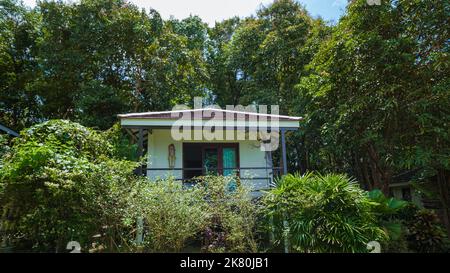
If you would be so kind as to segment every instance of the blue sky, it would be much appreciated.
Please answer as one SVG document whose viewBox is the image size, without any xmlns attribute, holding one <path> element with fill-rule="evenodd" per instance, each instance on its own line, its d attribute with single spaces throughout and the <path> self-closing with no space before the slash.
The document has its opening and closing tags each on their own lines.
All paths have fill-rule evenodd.
<svg viewBox="0 0 450 273">
<path fill-rule="evenodd" d="M 348 0 L 300 0 L 299 2 L 306 6 L 306 8 L 312 16 L 320 16 L 326 20 L 332 20 L 337 22 L 341 15 L 345 12 L 345 8 L 347 4 Z"/>
<path fill-rule="evenodd" d="M 179 19 L 187 17 L 191 14 L 196 15 L 200 17 L 212 27 L 215 22 L 235 16 L 245 17 L 255 13 L 260 6 L 269 4 L 274 0 L 131 0 L 134 4 L 147 9 L 151 7 L 155 9 L 166 19 L 172 16 Z M 324 19 L 337 22 L 339 18 L 344 12 L 347 0 L 296 0 L 303 4 L 312 16 L 322 16 Z M 26 4 L 30 6 L 35 6 L 35 0 L 21 0 Z"/>
</svg>

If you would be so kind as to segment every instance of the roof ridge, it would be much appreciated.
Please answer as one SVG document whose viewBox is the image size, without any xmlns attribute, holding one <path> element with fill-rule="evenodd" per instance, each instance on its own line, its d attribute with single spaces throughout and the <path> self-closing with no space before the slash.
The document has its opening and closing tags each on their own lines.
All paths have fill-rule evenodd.
<svg viewBox="0 0 450 273">
<path fill-rule="evenodd" d="M 295 120 L 300 120 L 303 118 L 302 117 L 283 115 L 273 114 L 261 113 L 249 111 L 243 111 L 223 109 L 221 108 L 205 107 L 207 108 L 182 109 L 178 110 L 165 111 L 145 112 L 135 113 L 119 114 L 118 117 L 121 118 L 127 118 L 143 116 L 148 115 L 157 115 L 177 113 L 190 112 L 195 112 L 209 110 L 219 111 L 229 113 L 248 115 L 265 116 L 270 117 L 274 117 L 285 118 Z"/>
</svg>

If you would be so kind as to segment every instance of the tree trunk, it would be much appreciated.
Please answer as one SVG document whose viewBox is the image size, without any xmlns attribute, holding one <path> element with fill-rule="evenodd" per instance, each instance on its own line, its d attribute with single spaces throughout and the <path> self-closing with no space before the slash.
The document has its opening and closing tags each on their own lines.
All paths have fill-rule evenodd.
<svg viewBox="0 0 450 273">
<path fill-rule="evenodd" d="M 362 161 L 362 165 L 361 163 L 362 173 L 363 177 L 367 184 L 369 190 L 373 190 L 374 188 L 373 181 L 372 181 L 370 176 L 369 173 L 367 160 L 364 156 L 362 159 L 363 163 Z"/>
<path fill-rule="evenodd" d="M 363 163 L 365 162 L 361 162 L 361 157 L 357 154 L 359 153 L 354 152 L 353 155 L 354 168 L 354 172 L 357 178 L 357 179 L 363 187 L 367 190 L 371 190 L 371 186 L 370 182 L 364 174 L 364 170 Z"/>
<path fill-rule="evenodd" d="M 449 195 L 449 190 L 448 183 L 449 185 L 450 176 L 446 175 L 446 171 L 442 169 L 441 169 L 439 170 L 438 171 L 437 180 L 439 192 L 440 200 L 442 205 L 443 215 L 443 221 L 448 235 L 450 238 L 450 221 L 449 202 L 450 204 Z"/>
<path fill-rule="evenodd" d="M 309 171 L 307 170 L 311 170 L 311 168 L 309 156 L 310 156 L 308 150 L 305 150 L 305 167 L 304 172 Z"/>
<path fill-rule="evenodd" d="M 369 155 L 369 161 L 373 180 L 373 184 L 374 188 L 380 189 L 385 195 L 389 195 L 389 186 L 391 181 L 392 173 L 390 169 L 386 166 L 382 167 L 380 157 L 378 153 L 374 147 L 372 143 L 367 146 L 367 151 Z"/>
</svg>

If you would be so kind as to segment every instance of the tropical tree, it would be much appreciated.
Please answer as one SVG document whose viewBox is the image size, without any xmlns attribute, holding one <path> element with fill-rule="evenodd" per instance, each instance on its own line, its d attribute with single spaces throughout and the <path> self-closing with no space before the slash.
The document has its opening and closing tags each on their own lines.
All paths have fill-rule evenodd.
<svg viewBox="0 0 450 273">
<path fill-rule="evenodd" d="M 284 244 L 289 251 L 304 252 L 367 252 L 367 244 L 372 241 L 381 241 L 386 239 L 386 235 L 377 222 L 372 210 L 374 203 L 370 201 L 365 192 L 359 188 L 358 184 L 344 175 L 332 174 L 323 176 L 309 173 L 304 175 L 290 174 L 285 176 L 277 182 L 276 188 L 269 190 L 263 200 L 267 210 L 269 229 L 272 233 L 277 244 Z"/>
<path fill-rule="evenodd" d="M 234 95 L 230 98 L 226 89 L 217 89 L 218 100 L 223 101 L 227 98 L 234 100 L 226 103 L 243 104 L 279 104 L 282 112 L 287 112 L 290 104 L 295 93 L 293 87 L 298 82 L 303 70 L 303 66 L 311 60 L 306 55 L 305 46 L 313 20 L 308 16 L 304 8 L 292 0 L 284 0 L 276 1 L 272 4 L 259 10 L 256 18 L 249 18 L 237 24 L 237 19 L 232 19 L 216 26 L 215 31 L 221 31 L 225 36 L 218 34 L 213 38 L 222 39 L 219 43 L 220 51 L 224 56 L 219 64 L 223 66 L 218 76 L 232 76 L 227 82 L 231 85 L 227 87 Z M 222 46 L 223 40 L 235 27 L 236 29 L 226 46 Z"/>
<path fill-rule="evenodd" d="M 36 56 L 39 49 L 38 45 L 39 29 L 39 15 L 21 5 L 15 0 L 2 0 L 0 3 L 0 121 L 5 124 L 14 129 L 19 130 L 40 120 L 41 116 L 39 112 L 39 107 L 40 99 L 33 87 L 34 79 L 40 75 L 38 63 Z"/>
<path fill-rule="evenodd" d="M 438 181 L 446 221 L 448 227 L 448 178 L 449 160 L 445 154 L 449 154 L 448 115 L 447 110 L 450 102 L 445 94 L 448 87 L 448 59 L 448 44 L 443 37 L 449 33 L 445 26 L 448 22 L 445 12 L 449 9 L 448 1 L 435 1 L 431 4 L 420 1 L 383 1 L 380 6 L 371 6 L 362 0 L 350 2 L 347 13 L 333 30 L 331 38 L 323 42 L 310 65 L 311 74 L 301 80 L 299 86 L 299 101 L 303 103 L 307 130 L 313 138 L 319 137 L 313 159 L 322 163 L 317 166 L 328 165 L 329 170 L 349 173 L 362 181 L 367 189 L 381 189 L 386 195 L 396 173 L 406 170 L 420 170 L 417 178 L 426 181 Z M 437 28 L 431 30 L 431 24 Z"/>
</svg>

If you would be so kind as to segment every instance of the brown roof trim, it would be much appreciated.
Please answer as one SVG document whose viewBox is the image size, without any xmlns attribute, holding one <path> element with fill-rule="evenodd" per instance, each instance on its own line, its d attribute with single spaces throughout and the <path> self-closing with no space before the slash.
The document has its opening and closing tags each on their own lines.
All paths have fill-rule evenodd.
<svg viewBox="0 0 450 273">
<path fill-rule="evenodd" d="M 225 118 L 228 115 L 232 114 L 235 120 L 239 119 L 243 119 L 248 120 L 250 116 L 256 116 L 256 118 L 264 117 L 268 120 L 275 119 L 289 121 L 299 121 L 303 119 L 302 117 L 298 117 L 282 115 L 264 114 L 253 112 L 247 112 L 230 110 L 207 108 L 201 109 L 177 110 L 173 111 L 151 112 L 120 114 L 117 116 L 121 119 L 126 118 L 149 119 L 176 119 L 180 118 L 182 113 L 194 113 L 193 119 L 198 119 L 197 115 L 194 114 L 202 111 L 200 119 L 210 119 L 214 117 L 216 113 L 221 112 Z M 208 113 L 205 117 L 205 112 Z"/>
</svg>

